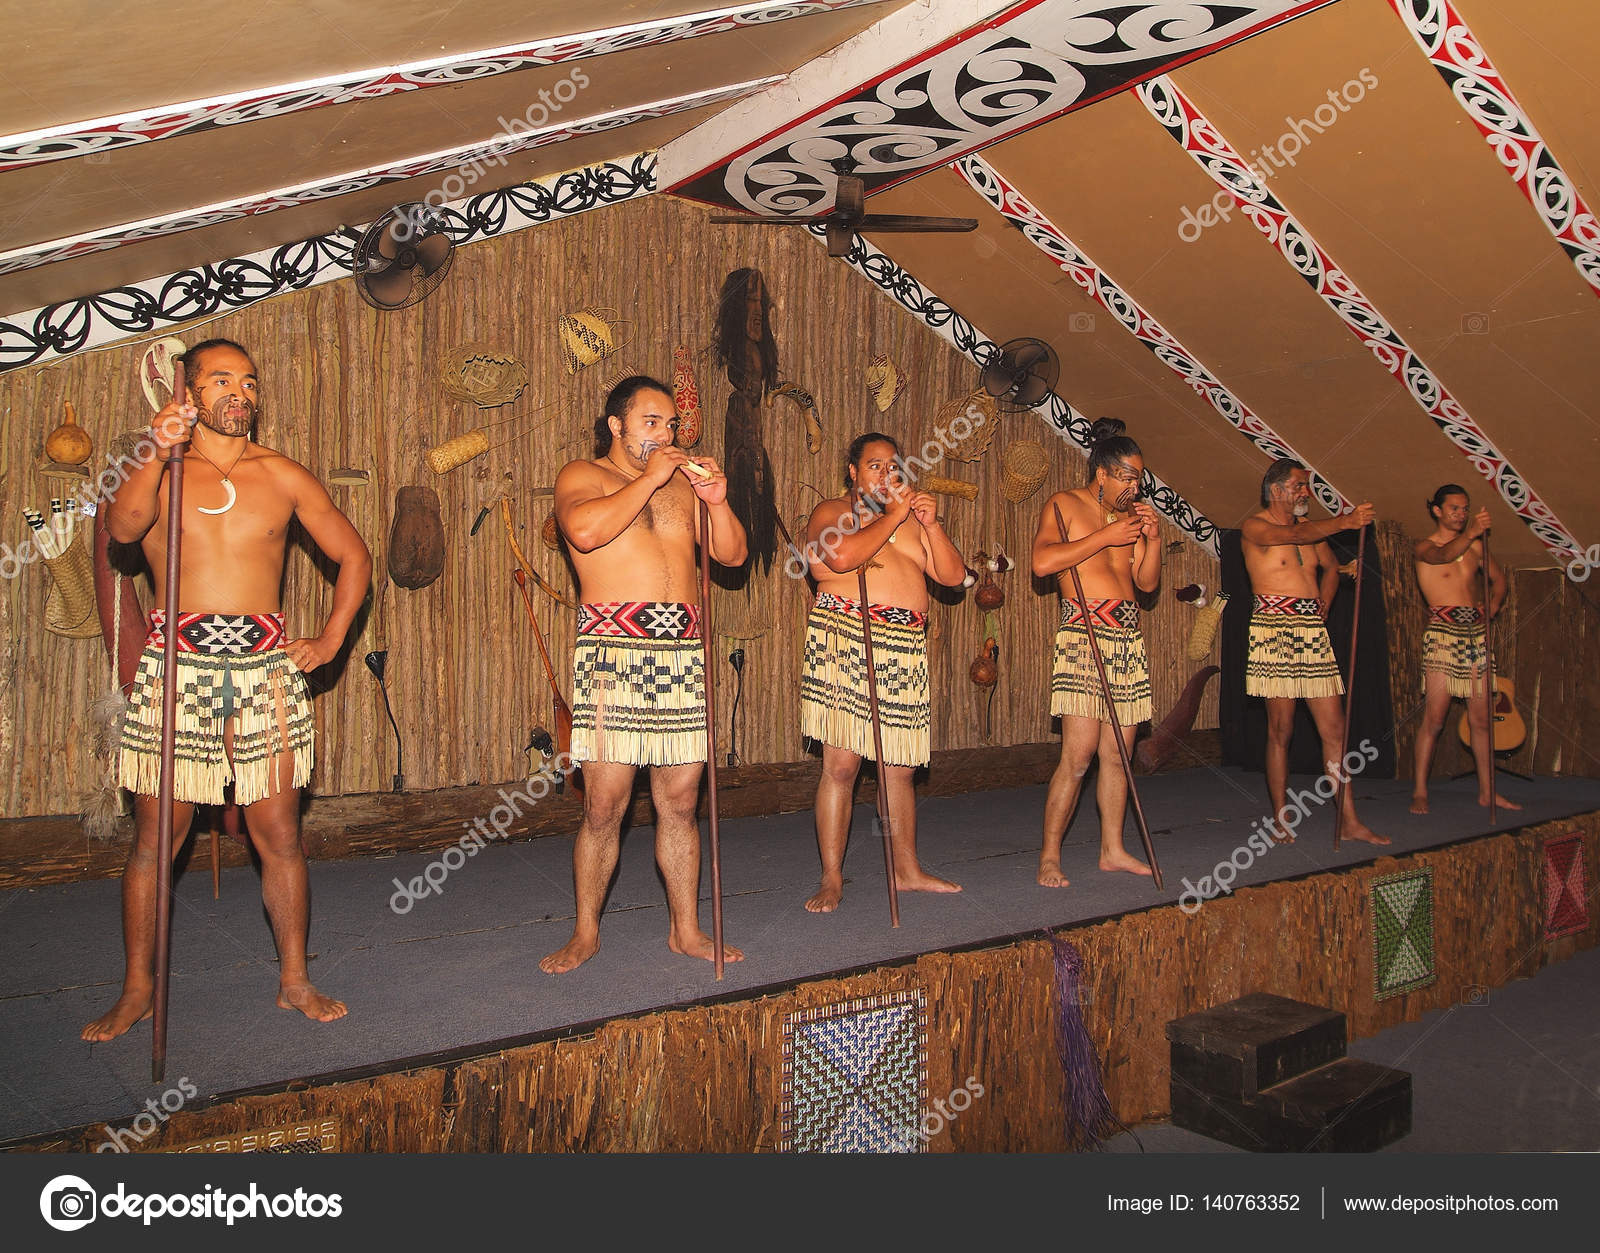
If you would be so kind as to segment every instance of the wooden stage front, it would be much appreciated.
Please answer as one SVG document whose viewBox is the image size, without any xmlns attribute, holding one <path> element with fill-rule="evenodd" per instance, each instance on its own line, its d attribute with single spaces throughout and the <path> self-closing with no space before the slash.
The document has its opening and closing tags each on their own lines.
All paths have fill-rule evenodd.
<svg viewBox="0 0 1600 1253">
<path fill-rule="evenodd" d="M 402 910 L 397 886 L 418 881 L 438 852 L 314 864 L 313 978 L 352 1005 L 348 1020 L 320 1027 L 271 1008 L 275 971 L 253 871 L 228 869 L 216 903 L 204 872 L 183 876 L 175 918 L 173 1006 L 167 1084 L 149 1083 L 149 1025 L 105 1046 L 79 1043 L 77 1029 L 114 997 L 120 962 L 115 881 L 91 880 L 8 890 L 0 899 L 0 928 L 8 955 L 0 1036 L 9 1104 L 0 1131 L 12 1149 L 91 1152 L 97 1148 L 235 1150 L 294 1140 L 336 1151 L 767 1151 L 804 1145 L 804 1121 L 834 1099 L 784 1046 L 834 1007 L 854 1010 L 837 1029 L 895 1012 L 919 1087 L 910 1117 L 929 1151 L 1058 1150 L 1080 1146 L 1064 1124 L 1065 1081 L 1056 1048 L 1059 936 L 1081 954 L 1084 975 L 1077 993 L 1116 1117 L 1131 1125 L 1168 1113 L 1166 1021 L 1253 990 L 1268 991 L 1340 1009 L 1359 1038 L 1558 962 L 1600 939 L 1592 876 L 1600 845 L 1600 782 L 1554 779 L 1505 786 L 1527 807 L 1491 831 L 1466 782 L 1437 787 L 1431 816 L 1407 815 L 1405 781 L 1357 779 L 1363 819 L 1396 839 L 1392 849 L 1331 848 L 1331 814 L 1314 809 L 1293 846 L 1248 854 L 1250 829 L 1266 808 L 1260 776 L 1206 767 L 1148 778 L 1141 787 L 1166 874 L 1166 889 L 1094 869 L 1095 812 L 1081 810 L 1067 839 L 1068 889 L 1051 891 L 1032 881 L 1043 789 L 1033 786 L 924 799 L 919 808 L 920 840 L 930 868 L 965 885 L 960 896 L 903 896 L 903 927 L 890 931 L 869 812 L 858 806 L 844 907 L 827 917 L 800 909 L 817 876 L 809 813 L 729 820 L 724 827 L 728 939 L 748 954 L 719 986 L 705 963 L 670 955 L 648 828 L 628 834 L 597 957 L 570 976 L 544 976 L 536 962 L 571 930 L 570 838 L 492 843 Z M 1431 904 L 1431 978 L 1402 971 L 1410 991 L 1375 984 L 1373 881 L 1415 870 L 1429 874 L 1407 899 Z M 1584 864 L 1582 929 L 1547 939 L 1547 861 L 1554 839 L 1574 835 Z M 137 1116 L 182 1077 L 196 1090 L 157 1122 Z M 1233 892 L 1202 902 L 1193 890 L 1230 860 L 1238 876 Z M 935 1102 L 982 1088 L 953 1118 L 924 1118 Z"/>
</svg>

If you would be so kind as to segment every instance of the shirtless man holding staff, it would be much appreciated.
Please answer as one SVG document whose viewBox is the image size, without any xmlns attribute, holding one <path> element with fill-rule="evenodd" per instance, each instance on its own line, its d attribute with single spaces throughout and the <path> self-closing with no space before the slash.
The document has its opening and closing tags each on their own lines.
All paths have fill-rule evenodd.
<svg viewBox="0 0 1600 1253">
<path fill-rule="evenodd" d="M 184 355 L 187 395 L 174 398 L 156 417 L 148 435 L 157 455 L 137 467 L 107 503 L 107 530 L 115 542 L 140 544 L 155 581 L 155 604 L 165 603 L 168 481 L 166 471 L 172 445 L 188 441 L 183 497 L 173 855 L 182 849 L 196 804 L 222 804 L 230 783 L 261 865 L 262 893 L 279 955 L 278 1005 L 324 1023 L 345 1016 L 347 1007 L 314 988 L 306 970 L 310 887 L 299 835 L 299 797 L 313 769 L 314 718 L 304 676 L 335 658 L 369 589 L 372 565 L 367 547 L 315 477 L 301 465 L 250 440 L 261 403 L 257 366 L 243 348 L 228 340 L 207 340 Z M 121 885 L 125 970 L 121 996 L 107 1013 L 82 1029 L 84 1041 L 110 1041 L 152 1013 L 165 616 L 159 609 L 149 614 L 149 633 L 129 700 L 119 756 L 119 782 L 134 793 L 136 833 Z M 339 570 L 328 619 L 315 637 L 287 639 L 280 597 L 289 527 L 296 521 Z"/>
<path fill-rule="evenodd" d="M 1344 688 L 1324 621 L 1338 586 L 1338 567 L 1327 536 L 1371 524 L 1375 516 L 1371 503 L 1362 503 L 1349 514 L 1314 522 L 1306 521 L 1311 502 L 1309 471 L 1297 460 L 1281 458 L 1271 464 L 1262 481 L 1259 510 L 1241 523 L 1241 544 L 1254 595 L 1246 673 L 1246 694 L 1265 698 L 1267 715 L 1266 773 L 1276 841 L 1292 843 L 1295 835 L 1285 822 L 1288 755 L 1297 702 L 1303 698 L 1318 730 L 1327 775 L 1336 782 L 1341 776 L 1340 746 L 1344 739 Z M 1391 842 L 1357 820 L 1351 788 L 1345 787 L 1343 837 L 1383 846 Z"/>
<path fill-rule="evenodd" d="M 584 764 L 584 815 L 573 850 L 577 916 L 572 939 L 539 963 L 548 974 L 575 970 L 598 951 L 600 914 L 619 858 L 621 829 L 638 767 L 648 767 L 656 817 L 656 860 L 668 891 L 669 947 L 674 953 L 713 960 L 713 943 L 697 919 L 700 853 L 697 801 L 707 753 L 697 547 L 708 544 L 711 558 L 723 566 L 740 566 L 748 557 L 745 529 L 726 503 L 727 479 L 709 457 L 690 457 L 675 444 L 677 420 L 671 389 L 651 377 L 631 376 L 614 385 L 596 427 L 596 458 L 567 463 L 555 482 L 555 510 L 580 583 L 581 599 L 574 656 L 572 757 Z M 709 505 L 710 535 L 701 534 L 699 501 Z M 725 961 L 742 960 L 739 950 L 724 946 Z"/>
</svg>

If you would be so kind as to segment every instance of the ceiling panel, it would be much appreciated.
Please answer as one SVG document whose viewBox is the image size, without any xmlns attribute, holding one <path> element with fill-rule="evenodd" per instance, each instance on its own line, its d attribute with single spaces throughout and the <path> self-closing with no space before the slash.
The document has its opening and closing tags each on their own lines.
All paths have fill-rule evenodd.
<svg viewBox="0 0 1600 1253">
<path fill-rule="evenodd" d="M 0 81 L 0 116 L 8 133 L 350 72 L 512 45 L 524 46 L 546 38 L 705 11 L 719 6 L 702 0 L 606 0 L 581 6 L 549 0 L 475 0 L 471 5 L 442 5 L 433 0 L 387 0 L 381 7 L 368 0 L 262 0 L 248 4 L 177 0 L 107 3 L 103 0 L 57 0 L 49 5 L 28 5 L 26 18 L 7 22 L 7 74 Z"/>
<path fill-rule="evenodd" d="M 0 277 L 0 309 L 27 310 L 264 249 L 331 232 L 343 223 L 367 223 L 395 204 L 419 200 L 439 184 L 437 175 L 388 184 L 345 196 L 121 247 L 115 250 Z M 714 112 L 715 106 L 575 139 L 516 158 L 508 164 L 506 183 L 546 177 L 564 170 L 619 159 L 653 148 Z"/>
</svg>

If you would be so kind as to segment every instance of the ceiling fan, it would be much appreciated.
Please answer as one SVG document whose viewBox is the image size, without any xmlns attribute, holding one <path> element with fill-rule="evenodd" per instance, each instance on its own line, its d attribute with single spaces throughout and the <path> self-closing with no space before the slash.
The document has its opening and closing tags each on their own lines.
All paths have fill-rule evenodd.
<svg viewBox="0 0 1600 1253">
<path fill-rule="evenodd" d="M 1060 362 L 1055 350 L 1047 343 L 1036 338 L 1026 337 L 1005 342 L 981 372 L 981 386 L 1006 412 L 1022 412 L 1044 402 L 1060 379 Z"/>
<path fill-rule="evenodd" d="M 426 204 L 412 203 L 393 207 L 360 234 L 346 227 L 341 231 L 356 241 L 351 262 L 356 289 L 368 305 L 381 310 L 400 310 L 421 301 L 442 283 L 452 264 L 454 244 L 442 215 Z"/>
<path fill-rule="evenodd" d="M 865 187 L 863 179 L 853 173 L 857 163 L 847 155 L 830 162 L 837 176 L 834 210 L 827 214 L 808 216 L 754 216 L 714 215 L 709 220 L 716 224 L 803 226 L 825 225 L 828 256 L 837 258 L 848 257 L 856 233 L 861 231 L 891 233 L 966 232 L 976 229 L 977 219 L 890 214 L 869 214 L 864 212 Z"/>
</svg>

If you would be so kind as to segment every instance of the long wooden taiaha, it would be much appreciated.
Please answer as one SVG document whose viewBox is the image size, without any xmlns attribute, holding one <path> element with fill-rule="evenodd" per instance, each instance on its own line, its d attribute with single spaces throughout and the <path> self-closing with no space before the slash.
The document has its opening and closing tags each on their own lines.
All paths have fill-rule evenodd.
<svg viewBox="0 0 1600 1253">
<path fill-rule="evenodd" d="M 167 467 L 168 480 L 162 709 L 158 798 L 158 842 L 156 876 L 154 975 L 152 1018 L 152 1078 L 159 1083 L 165 1078 L 170 975 L 170 947 L 175 765 L 175 744 L 184 461 L 188 432 L 183 439 L 170 446 Z M 187 403 L 185 368 L 181 360 L 175 363 L 172 395 L 180 408 Z"/>
<path fill-rule="evenodd" d="M 713 659 L 710 567 L 711 523 L 709 507 L 701 497 L 698 502 L 700 520 L 699 570 L 700 576 L 700 623 L 704 676 L 707 761 L 708 811 L 712 888 L 714 968 L 715 978 L 720 981 L 724 976 L 724 951 L 723 910 L 719 823 L 715 694 L 715 668 Z"/>
<path fill-rule="evenodd" d="M 1362 525 L 1359 535 L 1356 562 L 1352 625 L 1349 652 L 1348 673 L 1345 678 L 1345 696 L 1339 758 L 1335 768 L 1337 772 L 1336 810 L 1334 824 L 1334 846 L 1336 850 L 1341 847 L 1346 801 L 1350 784 L 1349 774 L 1344 764 L 1348 750 L 1349 734 L 1353 705 L 1354 679 L 1356 670 L 1367 529 Z"/>
<path fill-rule="evenodd" d="M 862 624 L 870 719 L 877 769 L 876 808 L 883 836 L 888 896 L 892 929 L 900 926 L 897 883 L 887 783 L 887 769 L 884 760 L 874 654 L 872 641 L 865 562 L 858 569 L 858 592 Z"/>
</svg>

